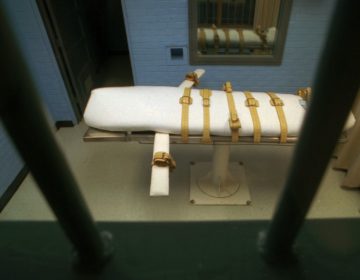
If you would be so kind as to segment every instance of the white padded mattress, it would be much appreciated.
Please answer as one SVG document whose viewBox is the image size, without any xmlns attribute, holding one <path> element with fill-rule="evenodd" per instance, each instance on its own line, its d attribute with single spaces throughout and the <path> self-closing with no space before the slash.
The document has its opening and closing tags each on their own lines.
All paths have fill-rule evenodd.
<svg viewBox="0 0 360 280">
<path fill-rule="evenodd" d="M 181 117 L 182 105 L 178 102 L 183 93 L 183 89 L 176 87 L 142 86 L 129 87 L 98 88 L 93 90 L 84 114 L 84 119 L 87 125 L 94 128 L 111 131 L 150 131 L 174 134 L 180 134 L 181 126 Z M 225 92 L 212 90 L 210 110 L 210 121 L 211 135 L 226 136 L 231 136 L 228 120 L 230 116 Z M 264 92 L 251 92 L 259 102 L 258 112 L 262 130 L 262 136 L 276 137 L 280 136 L 280 125 L 275 107 L 270 105 L 270 97 Z M 285 104 L 283 108 L 287 121 L 289 137 L 295 137 L 299 134 L 305 111 L 299 102 L 303 99 L 296 95 L 275 93 L 281 98 Z M 200 90 L 192 88 L 191 95 L 193 102 L 189 107 L 189 135 L 202 135 L 203 127 L 203 115 L 202 98 L 199 94 Z M 233 95 L 236 107 L 241 124 L 240 136 L 253 136 L 253 124 L 249 108 L 245 106 L 245 97 L 242 91 L 234 91 Z M 350 128 L 356 121 L 351 114 L 344 129 Z"/>
<path fill-rule="evenodd" d="M 242 31 L 245 47 L 258 46 L 262 45 L 262 41 L 259 36 L 254 30 L 250 29 L 243 29 Z M 229 28 L 230 47 L 238 48 L 240 40 L 238 31 L 234 28 Z M 203 28 L 205 34 L 205 38 L 207 46 L 212 46 L 214 43 L 214 30 L 211 28 Z M 267 30 L 266 34 L 267 44 L 272 46 L 275 40 L 276 32 L 276 27 L 272 27 Z M 218 27 L 217 32 L 220 42 L 220 46 L 226 47 L 226 35 L 223 29 L 219 28 Z M 198 38 L 200 38 L 200 28 L 198 28 Z"/>
</svg>

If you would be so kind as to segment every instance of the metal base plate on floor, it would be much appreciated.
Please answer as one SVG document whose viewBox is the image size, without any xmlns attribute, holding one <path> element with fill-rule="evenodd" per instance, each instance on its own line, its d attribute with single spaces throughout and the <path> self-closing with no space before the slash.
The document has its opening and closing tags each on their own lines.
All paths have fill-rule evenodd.
<svg viewBox="0 0 360 280">
<path fill-rule="evenodd" d="M 217 197 L 211 196 L 202 190 L 199 185 L 199 180 L 208 174 L 212 168 L 212 162 L 199 162 L 197 163 L 192 163 L 191 166 L 190 196 L 190 203 L 197 205 L 250 205 L 251 201 L 249 188 L 246 182 L 244 165 L 241 163 L 230 163 L 228 168 L 230 173 L 233 180 L 239 184 L 239 186 L 236 192 L 230 196 L 222 197 Z"/>
</svg>

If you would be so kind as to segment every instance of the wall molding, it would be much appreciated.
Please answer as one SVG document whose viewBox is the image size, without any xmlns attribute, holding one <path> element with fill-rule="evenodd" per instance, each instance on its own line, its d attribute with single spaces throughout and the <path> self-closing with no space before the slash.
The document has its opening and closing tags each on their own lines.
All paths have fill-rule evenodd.
<svg viewBox="0 0 360 280">
<path fill-rule="evenodd" d="M 24 180 L 27 175 L 28 175 L 29 171 L 28 167 L 25 165 L 24 165 L 19 172 L 13 181 L 7 188 L 6 190 L 0 198 L 0 212 L 2 211 L 11 199 L 18 189 Z"/>
<path fill-rule="evenodd" d="M 56 130 L 58 130 L 63 127 L 74 127 L 74 125 L 73 121 L 56 121 L 55 124 Z"/>
</svg>

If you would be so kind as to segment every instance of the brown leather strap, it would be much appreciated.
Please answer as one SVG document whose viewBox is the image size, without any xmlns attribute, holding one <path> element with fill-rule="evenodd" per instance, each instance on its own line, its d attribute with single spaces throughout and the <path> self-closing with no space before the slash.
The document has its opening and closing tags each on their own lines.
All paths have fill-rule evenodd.
<svg viewBox="0 0 360 280">
<path fill-rule="evenodd" d="M 171 173 L 176 167 L 176 163 L 175 161 L 169 153 L 159 151 L 161 152 L 156 152 L 153 156 L 152 162 L 152 166 L 167 167 L 169 167 Z"/>
<path fill-rule="evenodd" d="M 245 40 L 244 39 L 243 30 L 241 28 L 237 28 L 237 30 L 239 38 L 239 52 L 241 53 L 243 51 L 244 47 Z"/>
<path fill-rule="evenodd" d="M 238 142 L 239 138 L 239 130 L 241 127 L 240 121 L 236 110 L 235 104 L 232 93 L 232 88 L 231 84 L 228 80 L 224 85 L 224 90 L 226 93 L 228 103 L 229 113 L 229 125 L 231 130 L 232 138 L 232 142 L 234 143 Z"/>
<path fill-rule="evenodd" d="M 271 100 L 270 99 L 270 104 L 276 108 L 277 113 L 280 125 L 280 143 L 286 143 L 287 141 L 287 132 L 288 134 L 287 123 L 286 118 L 282 106 L 283 108 L 284 104 L 282 100 L 274 93 L 270 92 L 266 93 L 270 96 Z"/>
<path fill-rule="evenodd" d="M 267 35 L 264 29 L 263 31 L 259 25 L 255 30 L 255 32 L 259 37 L 262 42 L 262 47 L 265 48 L 268 46 L 267 39 Z"/>
<path fill-rule="evenodd" d="M 208 89 L 202 89 L 204 90 L 200 90 L 200 94 L 203 99 L 203 135 L 201 141 L 202 143 L 206 144 L 210 144 L 212 143 L 210 135 L 210 97 L 212 94 L 212 92 Z"/>
<path fill-rule="evenodd" d="M 191 92 L 191 88 L 184 88 L 184 92 L 182 97 L 180 98 L 179 103 L 182 104 L 182 109 L 181 128 L 181 134 L 183 143 L 188 143 L 189 127 L 189 107 L 192 103 Z"/>
<path fill-rule="evenodd" d="M 301 97 L 303 100 L 308 101 L 310 100 L 311 95 L 311 91 L 312 91 L 311 87 L 306 87 L 308 88 L 299 88 L 297 91 L 297 95 Z"/>
<path fill-rule="evenodd" d="M 199 82 L 199 78 L 196 72 L 190 72 L 186 74 L 185 77 L 186 80 L 191 81 L 194 83 L 194 86 L 198 86 L 200 81 Z"/>
<path fill-rule="evenodd" d="M 251 116 L 253 123 L 253 128 L 254 132 L 253 136 L 254 140 L 254 143 L 260 143 L 261 141 L 261 125 L 259 117 L 257 110 L 257 107 L 259 107 L 259 102 L 255 99 L 250 91 L 245 91 L 244 93 L 246 97 L 245 106 L 247 106 L 249 108 Z"/>
<path fill-rule="evenodd" d="M 230 48 L 230 36 L 229 29 L 227 28 L 223 28 L 224 34 L 225 32 L 226 44 L 226 52 L 229 52 Z"/>
</svg>

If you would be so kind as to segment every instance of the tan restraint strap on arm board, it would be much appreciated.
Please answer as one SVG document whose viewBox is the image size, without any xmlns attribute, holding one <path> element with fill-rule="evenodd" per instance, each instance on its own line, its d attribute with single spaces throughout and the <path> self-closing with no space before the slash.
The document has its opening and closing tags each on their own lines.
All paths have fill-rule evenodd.
<svg viewBox="0 0 360 280">
<path fill-rule="evenodd" d="M 287 123 L 285 115 L 282 106 L 283 108 L 284 104 L 282 100 L 274 93 L 268 92 L 270 93 L 266 93 L 271 97 L 270 104 L 276 108 L 277 113 L 280 124 L 280 131 L 281 129 L 280 136 L 280 143 L 286 143 L 287 141 L 287 134 L 288 130 L 287 127 Z"/>
<path fill-rule="evenodd" d="M 208 89 L 202 89 L 204 90 L 200 90 L 200 94 L 203 99 L 203 123 L 204 121 L 203 128 L 203 135 L 201 141 L 202 143 L 207 144 L 211 144 L 210 129 L 210 97 L 212 94 L 212 92 Z"/>
<path fill-rule="evenodd" d="M 224 90 L 226 93 L 228 104 L 229 111 L 230 115 L 229 120 L 229 125 L 231 130 L 232 138 L 232 142 L 238 142 L 239 138 L 239 130 L 241 126 L 236 109 L 235 104 L 232 93 L 232 87 L 230 82 L 226 82 L 224 85 Z"/>
<path fill-rule="evenodd" d="M 164 167 L 169 167 L 171 173 L 176 167 L 176 163 L 175 161 L 169 153 L 160 151 L 154 154 L 152 162 L 152 166 L 157 165 L 155 166 Z"/>
<path fill-rule="evenodd" d="M 189 125 L 189 105 L 193 104 L 192 103 L 191 93 L 191 89 L 189 88 L 184 88 L 184 92 L 182 97 L 180 98 L 179 103 L 182 104 L 182 108 L 181 127 L 181 134 L 183 143 L 188 143 Z"/>
<path fill-rule="evenodd" d="M 260 143 L 261 141 L 261 125 L 258 113 L 256 108 L 259 107 L 259 103 L 253 96 L 251 92 L 247 91 L 245 91 L 244 94 L 246 98 L 245 105 L 246 106 L 249 108 L 251 116 L 253 122 L 254 136 L 254 143 Z"/>
</svg>

